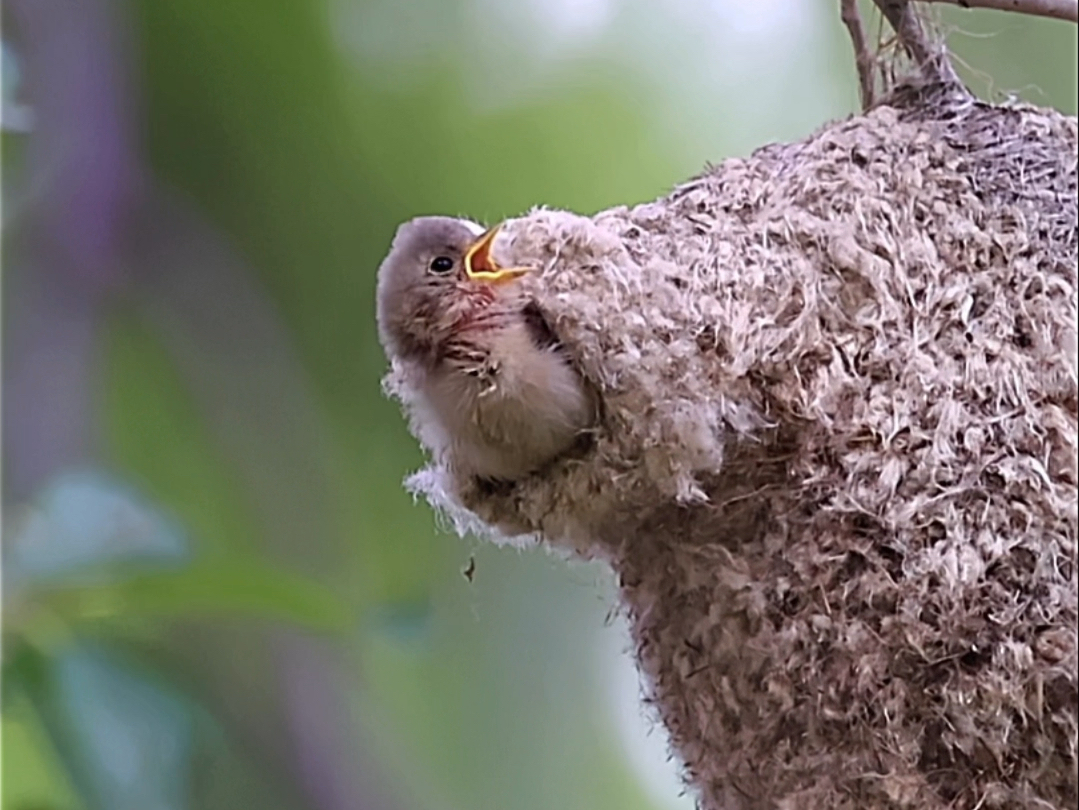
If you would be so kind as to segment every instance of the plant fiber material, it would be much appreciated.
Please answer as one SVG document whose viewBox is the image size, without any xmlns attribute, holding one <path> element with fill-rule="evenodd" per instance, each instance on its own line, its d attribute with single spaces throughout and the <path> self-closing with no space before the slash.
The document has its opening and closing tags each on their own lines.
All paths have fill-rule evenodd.
<svg viewBox="0 0 1079 810">
<path fill-rule="evenodd" d="M 767 146 L 746 159 L 730 159 L 654 202 L 585 216 L 540 209 L 507 224 L 495 249 L 504 263 L 541 267 L 524 282 L 603 403 L 603 417 L 589 447 L 510 487 L 458 479 L 436 459 L 409 482 L 465 530 L 484 531 L 500 540 L 527 534 L 586 557 L 602 557 L 617 571 L 649 692 L 706 810 L 874 808 L 1075 808 L 1077 803 L 1077 140 L 1076 119 L 1028 106 L 1001 107 L 906 87 L 867 114 L 828 126 L 801 143 Z M 413 393 L 393 370 L 386 387 L 408 407 Z"/>
</svg>

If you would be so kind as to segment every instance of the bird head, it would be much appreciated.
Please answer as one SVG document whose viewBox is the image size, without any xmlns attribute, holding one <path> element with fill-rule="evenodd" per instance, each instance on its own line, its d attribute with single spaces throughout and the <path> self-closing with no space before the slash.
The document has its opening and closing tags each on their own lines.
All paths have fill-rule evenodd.
<svg viewBox="0 0 1079 810">
<path fill-rule="evenodd" d="M 419 217 L 399 226 L 389 253 L 380 267 L 378 277 L 377 316 L 382 343 L 392 356 L 406 356 L 429 353 L 479 310 L 495 301 L 507 284 L 530 270 L 522 267 L 502 267 L 493 259 L 492 250 L 500 225 L 487 230 L 467 220 L 444 217 Z"/>
</svg>

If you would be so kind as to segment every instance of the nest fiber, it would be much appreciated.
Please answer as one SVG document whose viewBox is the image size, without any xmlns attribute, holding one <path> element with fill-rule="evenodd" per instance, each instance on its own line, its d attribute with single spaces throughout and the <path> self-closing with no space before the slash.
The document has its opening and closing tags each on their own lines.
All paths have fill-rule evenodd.
<svg viewBox="0 0 1079 810">
<path fill-rule="evenodd" d="M 746 159 L 730 159 L 657 201 L 587 217 L 540 209 L 506 225 L 495 250 L 505 262 L 542 268 L 524 281 L 604 406 L 591 446 L 508 488 L 485 487 L 433 465 L 410 482 L 463 528 L 509 538 L 525 535 L 609 562 L 617 572 L 650 693 L 707 810 L 855 808 L 1075 808 L 1077 804 L 1077 132 L 1075 119 L 1027 106 L 1000 107 L 911 93 L 794 144 L 768 146 Z M 387 386 L 407 403 L 406 383 L 392 372 Z"/>
</svg>

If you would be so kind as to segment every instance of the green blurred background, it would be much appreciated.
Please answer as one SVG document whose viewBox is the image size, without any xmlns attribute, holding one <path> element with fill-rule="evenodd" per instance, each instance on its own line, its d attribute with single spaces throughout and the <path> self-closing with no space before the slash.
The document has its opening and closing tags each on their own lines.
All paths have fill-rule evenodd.
<svg viewBox="0 0 1079 810">
<path fill-rule="evenodd" d="M 776 140 L 799 138 L 857 105 L 853 61 L 835 0 L 168 0 L 8 0 L 3 7 L 3 277 L 4 307 L 3 810 L 377 809 L 666 810 L 689 807 L 662 732 L 644 705 L 610 576 L 602 566 L 450 536 L 426 506 L 411 502 L 400 481 L 423 460 L 394 405 L 379 395 L 384 361 L 374 330 L 374 274 L 398 221 L 423 213 L 463 214 L 490 223 L 541 204 L 584 212 L 654 198 L 704 165 Z M 1076 26 L 1012 15 L 935 8 L 975 90 L 994 99 L 1012 94 L 1076 114 Z M 862 11 L 873 36 L 880 22 L 867 4 Z"/>
</svg>

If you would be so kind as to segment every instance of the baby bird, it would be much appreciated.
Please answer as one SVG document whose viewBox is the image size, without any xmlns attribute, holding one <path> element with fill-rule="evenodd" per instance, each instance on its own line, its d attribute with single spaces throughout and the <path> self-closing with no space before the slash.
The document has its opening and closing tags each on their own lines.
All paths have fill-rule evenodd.
<svg viewBox="0 0 1079 810">
<path fill-rule="evenodd" d="M 419 217 L 400 226 L 378 273 L 377 316 L 381 342 L 388 357 L 404 368 L 415 391 L 412 416 L 421 440 L 441 460 L 457 472 L 490 480 L 514 481 L 528 475 L 571 448 L 596 420 L 595 400 L 535 303 L 520 288 L 519 280 L 530 268 L 501 268 L 490 254 L 500 225 L 486 231 L 471 221 L 446 217 Z"/>
</svg>

